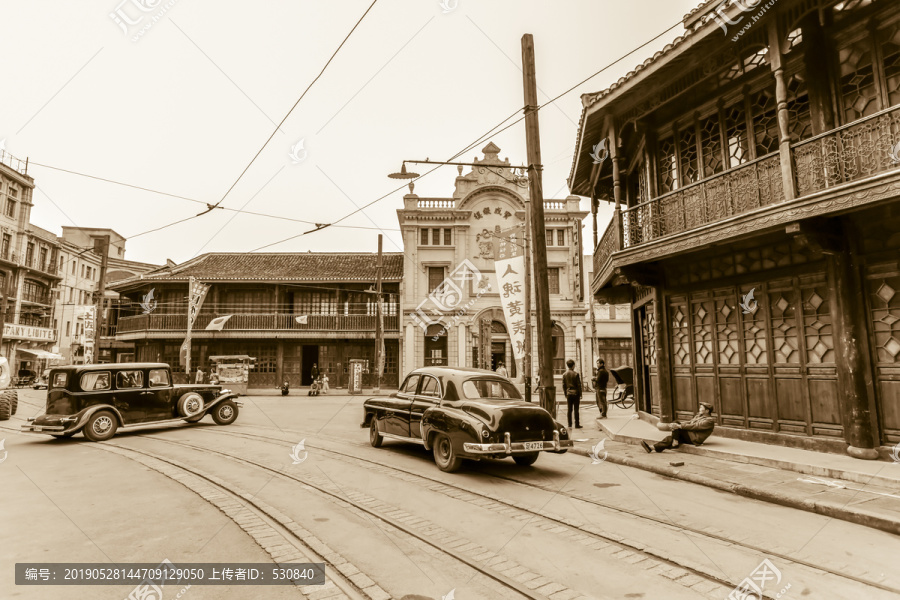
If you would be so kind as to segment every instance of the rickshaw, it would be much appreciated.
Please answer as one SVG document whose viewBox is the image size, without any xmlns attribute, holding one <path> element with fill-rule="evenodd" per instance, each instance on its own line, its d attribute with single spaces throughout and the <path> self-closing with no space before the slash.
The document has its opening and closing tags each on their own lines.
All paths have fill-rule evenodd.
<svg viewBox="0 0 900 600">
<path fill-rule="evenodd" d="M 631 408 L 634 404 L 633 368 L 628 366 L 622 366 L 609 370 L 615 380 L 617 385 L 613 392 L 613 397 L 611 402 L 617 406 L 624 409 Z"/>
</svg>

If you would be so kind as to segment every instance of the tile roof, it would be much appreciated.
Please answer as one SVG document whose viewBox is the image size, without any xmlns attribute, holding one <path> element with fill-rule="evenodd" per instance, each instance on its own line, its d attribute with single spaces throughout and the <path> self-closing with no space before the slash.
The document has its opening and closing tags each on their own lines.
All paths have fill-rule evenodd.
<svg viewBox="0 0 900 600">
<path fill-rule="evenodd" d="M 202 281 L 226 280 L 231 281 L 245 280 L 251 281 L 372 282 L 375 277 L 377 255 L 373 253 L 209 253 L 170 268 L 163 267 L 139 276 L 116 282 L 116 286 L 143 281 L 179 281 L 194 277 Z M 383 253 L 383 281 L 400 281 L 403 274 L 403 255 L 399 253 Z"/>
</svg>

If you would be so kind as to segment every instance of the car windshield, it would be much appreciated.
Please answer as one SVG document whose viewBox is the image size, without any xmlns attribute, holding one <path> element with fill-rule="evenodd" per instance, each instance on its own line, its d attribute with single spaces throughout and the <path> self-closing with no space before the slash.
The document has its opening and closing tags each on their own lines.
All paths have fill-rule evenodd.
<svg viewBox="0 0 900 600">
<path fill-rule="evenodd" d="M 521 396 L 513 384 L 507 381 L 492 379 L 471 379 L 464 382 L 462 387 L 464 395 L 468 398 L 475 399 L 481 398 L 500 399 L 521 399 Z"/>
</svg>

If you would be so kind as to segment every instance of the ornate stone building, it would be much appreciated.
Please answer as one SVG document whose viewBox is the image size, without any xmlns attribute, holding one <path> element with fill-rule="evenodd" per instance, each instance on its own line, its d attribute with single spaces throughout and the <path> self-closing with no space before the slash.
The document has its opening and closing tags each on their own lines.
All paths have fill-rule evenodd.
<svg viewBox="0 0 900 600">
<path fill-rule="evenodd" d="M 464 175 L 460 166 L 452 197 L 422 198 L 413 193 L 404 196 L 404 208 L 398 211 L 405 255 L 402 294 L 402 338 L 401 373 L 426 365 L 475 366 L 479 360 L 481 321 L 490 320 L 490 363 L 493 368 L 500 359 L 506 364 L 511 376 L 520 379 L 513 357 L 507 323 L 503 315 L 494 264 L 494 246 L 498 234 L 512 228 L 523 228 L 528 197 L 527 181 L 513 173 L 508 159 L 499 159 L 499 147 L 490 142 L 483 150 L 484 158 L 474 160 L 479 165 Z M 582 222 L 588 213 L 580 209 L 580 198 L 571 196 L 565 199 L 545 200 L 549 279 L 554 346 L 554 370 L 559 376 L 564 371 L 566 358 L 574 358 L 584 372 L 590 372 L 590 343 L 586 334 L 585 289 L 582 260 Z M 437 314 L 429 295 L 466 262 L 482 273 L 490 284 L 479 289 L 471 282 L 460 285 L 461 298 L 454 298 L 454 311 Z M 534 333 L 533 365 L 537 364 L 536 333 Z"/>
</svg>

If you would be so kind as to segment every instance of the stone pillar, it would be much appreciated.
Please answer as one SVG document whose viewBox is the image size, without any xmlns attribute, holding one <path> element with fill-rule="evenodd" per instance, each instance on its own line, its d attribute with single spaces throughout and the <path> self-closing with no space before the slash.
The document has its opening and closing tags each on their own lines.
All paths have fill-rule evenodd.
<svg viewBox="0 0 900 600">
<path fill-rule="evenodd" d="M 405 355 L 404 359 L 403 372 L 407 373 L 416 368 L 415 357 L 415 336 L 416 332 L 421 330 L 417 326 L 409 322 L 406 326 L 404 346 L 405 344 Z"/>
<path fill-rule="evenodd" d="M 458 333 L 457 338 L 457 344 L 458 348 L 457 353 L 457 366 L 462 367 L 466 366 L 467 347 L 466 343 L 467 335 L 467 328 L 465 324 L 459 324 L 457 328 Z"/>
</svg>

